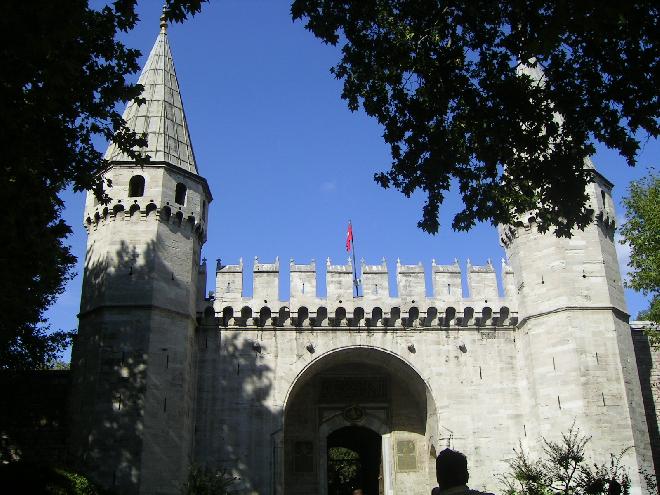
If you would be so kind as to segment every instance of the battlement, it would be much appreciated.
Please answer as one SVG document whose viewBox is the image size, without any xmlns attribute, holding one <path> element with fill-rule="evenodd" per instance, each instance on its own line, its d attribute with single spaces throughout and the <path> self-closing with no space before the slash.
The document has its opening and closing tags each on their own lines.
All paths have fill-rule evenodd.
<svg viewBox="0 0 660 495">
<path fill-rule="evenodd" d="M 283 327 L 310 328 L 337 327 L 383 329 L 419 328 L 474 329 L 492 331 L 498 328 L 514 327 L 518 321 L 517 315 L 504 305 L 495 311 L 490 307 L 485 306 L 476 311 L 471 305 L 462 308 L 433 306 L 420 308 L 416 306 L 368 307 L 356 306 L 350 309 L 340 306 L 333 309 L 325 306 L 312 307 L 300 306 L 294 309 L 287 306 L 263 306 L 259 308 L 248 305 L 224 305 L 221 310 L 215 309 L 215 314 L 221 326 L 228 327 L 264 328 Z"/>
<path fill-rule="evenodd" d="M 317 297 L 317 273 L 315 260 L 307 264 L 296 264 L 292 258 L 289 264 L 290 297 L 288 301 L 279 301 L 279 258 L 272 263 L 262 263 L 255 257 L 253 268 L 253 296 L 248 298 L 244 293 L 243 278 L 243 260 L 236 265 L 217 263 L 214 306 L 215 314 L 222 314 L 228 307 L 233 314 L 248 308 L 252 314 L 259 314 L 265 307 L 273 314 L 278 313 L 282 307 L 292 311 L 302 308 L 310 318 L 319 310 L 330 315 L 341 309 L 351 318 L 355 311 L 369 314 L 376 310 L 381 311 L 385 319 L 398 312 L 405 316 L 394 317 L 393 322 L 398 318 L 412 318 L 408 314 L 412 309 L 415 320 L 419 317 L 434 321 L 438 318 L 445 318 L 448 324 L 458 318 L 466 322 L 481 318 L 485 321 L 505 315 L 508 322 L 513 313 L 517 314 L 517 303 L 512 269 L 502 260 L 502 285 L 505 294 L 499 295 L 497 274 L 490 260 L 484 265 L 473 265 L 468 259 L 466 276 L 469 295 L 463 296 L 462 271 L 457 259 L 450 265 L 437 265 L 433 259 L 431 266 L 432 291 L 427 295 L 425 266 L 421 263 L 409 265 L 396 261 L 396 280 L 398 295 L 392 296 L 389 290 L 389 271 L 385 259 L 379 265 L 368 265 L 363 259 L 360 265 L 361 271 L 357 274 L 359 295 L 355 295 L 355 282 L 351 260 L 342 265 L 335 264 L 328 258 L 326 262 L 326 297 Z"/>
<path fill-rule="evenodd" d="M 206 239 L 206 222 L 201 218 L 196 217 L 193 213 L 184 214 L 182 208 L 173 206 L 168 203 L 160 208 L 153 200 L 141 203 L 136 200 L 126 206 L 120 199 L 105 205 L 100 205 L 88 213 L 84 222 L 84 226 L 89 236 L 97 230 L 115 222 L 125 222 L 158 221 L 169 225 L 174 229 L 178 229 L 185 233 L 196 235 L 202 244 Z"/>
</svg>

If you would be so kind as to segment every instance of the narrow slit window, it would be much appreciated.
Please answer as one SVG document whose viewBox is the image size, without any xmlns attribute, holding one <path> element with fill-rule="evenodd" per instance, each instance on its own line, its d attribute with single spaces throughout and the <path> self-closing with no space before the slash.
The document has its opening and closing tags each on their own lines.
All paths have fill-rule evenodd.
<svg viewBox="0 0 660 495">
<path fill-rule="evenodd" d="M 178 183 L 176 186 L 175 193 L 175 202 L 180 205 L 184 205 L 185 203 L 187 190 L 186 186 L 182 183 Z"/>
</svg>

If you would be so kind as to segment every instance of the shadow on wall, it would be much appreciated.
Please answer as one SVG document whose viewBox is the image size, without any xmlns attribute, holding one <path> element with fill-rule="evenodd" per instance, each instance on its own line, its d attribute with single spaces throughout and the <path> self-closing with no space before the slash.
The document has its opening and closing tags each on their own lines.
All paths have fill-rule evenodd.
<svg viewBox="0 0 660 495">
<path fill-rule="evenodd" d="M 159 380 L 147 379 L 147 367 L 167 368 L 163 364 L 165 357 L 149 349 L 154 317 L 151 307 L 155 293 L 165 290 L 175 295 L 185 291 L 185 286 L 166 265 L 153 240 L 136 248 L 122 240 L 114 253 L 95 252 L 93 243 L 87 254 L 79 328 L 72 353 L 71 426 L 69 449 L 70 463 L 105 488 L 128 494 L 137 493 L 139 489 L 145 424 L 147 386 L 154 388 L 155 392 L 166 391 L 173 381 L 188 380 L 186 373 L 173 361 L 169 370 L 160 371 Z M 168 432 L 162 431 L 164 437 L 169 437 Z M 169 409 L 176 410 L 176 402 Z M 96 240 L 102 244 L 108 240 Z M 90 253 L 98 257 L 92 260 Z"/>
<path fill-rule="evenodd" d="M 239 331 L 226 330 L 221 319 L 220 332 L 216 320 L 210 310 L 204 318 L 198 340 L 198 377 L 197 419 L 195 441 L 195 456 L 197 463 L 213 469 L 224 468 L 238 478 L 232 488 L 241 493 L 271 493 L 274 480 L 269 474 L 272 468 L 272 455 L 278 456 L 272 433 L 278 428 L 280 417 L 265 404 L 273 386 L 272 377 L 272 368 L 265 364 L 264 354 L 269 351 L 258 341 L 244 335 Z M 259 424 L 259 428 L 251 427 Z"/>
<path fill-rule="evenodd" d="M 660 378 L 657 374 L 657 363 L 654 371 L 654 356 L 660 365 L 660 351 L 651 347 L 649 339 L 641 330 L 633 329 L 632 336 L 640 383 L 641 387 L 646 419 L 648 427 L 656 477 L 660 478 L 660 432 L 656 412 L 660 406 L 657 400 L 660 395 Z"/>
</svg>

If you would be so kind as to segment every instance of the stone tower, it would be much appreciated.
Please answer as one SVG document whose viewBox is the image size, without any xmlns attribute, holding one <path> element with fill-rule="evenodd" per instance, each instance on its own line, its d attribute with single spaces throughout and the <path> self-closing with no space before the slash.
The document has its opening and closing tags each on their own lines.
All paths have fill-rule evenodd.
<svg viewBox="0 0 660 495">
<path fill-rule="evenodd" d="M 206 181 L 198 173 L 166 31 L 166 23 L 161 19 L 161 29 L 138 82 L 144 86 L 144 104 L 130 103 L 123 114 L 128 126 L 138 133 L 146 133 L 148 144 L 143 150 L 152 160 L 140 167 L 111 143 L 104 157 L 112 164 L 103 176 L 111 183 L 109 204 L 100 204 L 92 193 L 88 194 L 84 214 L 88 237 L 78 335 L 72 358 L 74 376 L 72 445 L 71 454 L 82 469 L 104 486 L 122 493 L 177 492 L 191 459 L 195 387 L 193 342 L 196 325 L 196 304 L 198 297 L 203 298 L 204 282 L 200 276 L 200 251 L 206 239 L 207 209 L 212 198 Z"/>
<path fill-rule="evenodd" d="M 557 438 L 559 432 L 567 432 L 573 423 L 592 436 L 590 446 L 593 451 L 619 453 L 625 448 L 634 446 L 623 459 L 623 464 L 629 466 L 636 485 L 637 468 L 652 466 L 648 434 L 635 362 L 621 277 L 614 243 L 615 221 L 614 203 L 611 196 L 612 184 L 588 163 L 595 180 L 588 186 L 589 206 L 595 213 L 593 222 L 583 231 L 576 231 L 570 239 L 557 237 L 550 232 L 543 234 L 537 231 L 533 214 L 528 217 L 521 228 L 500 227 L 501 241 L 505 248 L 513 270 L 518 309 L 518 365 L 523 372 L 520 376 L 527 438 L 536 440 L 540 437 Z"/>
</svg>

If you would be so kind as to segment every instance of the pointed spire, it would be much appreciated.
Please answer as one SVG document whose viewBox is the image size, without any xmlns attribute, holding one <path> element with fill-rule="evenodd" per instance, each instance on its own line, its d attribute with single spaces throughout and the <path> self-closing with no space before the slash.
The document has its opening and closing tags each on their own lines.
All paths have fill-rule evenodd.
<svg viewBox="0 0 660 495">
<path fill-rule="evenodd" d="M 128 127 L 139 134 L 147 133 L 148 145 L 141 150 L 148 154 L 153 162 L 166 162 L 197 174 L 196 162 L 184 111 L 181 95 L 167 35 L 166 10 L 164 6 L 160 21 L 160 32 L 137 82 L 145 87 L 141 96 L 147 101 L 140 106 L 133 101 L 129 102 L 123 115 Z M 111 161 L 126 162 L 131 160 L 127 155 L 119 150 L 115 144 L 111 143 L 106 152 L 105 159 Z"/>
</svg>

